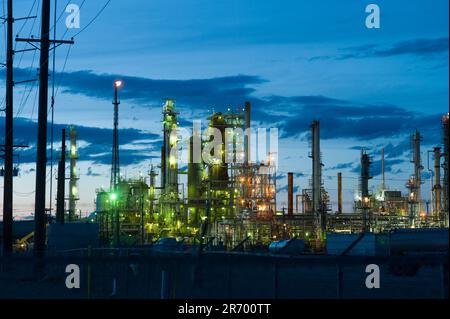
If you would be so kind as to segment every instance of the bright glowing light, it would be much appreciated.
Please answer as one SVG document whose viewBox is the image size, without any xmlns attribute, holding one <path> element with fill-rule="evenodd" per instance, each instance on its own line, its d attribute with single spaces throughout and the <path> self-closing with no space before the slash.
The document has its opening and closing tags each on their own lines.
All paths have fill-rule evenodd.
<svg viewBox="0 0 450 319">
<path fill-rule="evenodd" d="M 114 82 L 115 87 L 118 88 L 122 86 L 123 85 L 123 81 L 119 80 L 118 80 Z"/>
<path fill-rule="evenodd" d="M 117 194 L 113 193 L 111 193 L 110 196 L 111 201 L 115 201 L 117 198 Z"/>
<path fill-rule="evenodd" d="M 171 146 L 175 145 L 177 143 L 178 139 L 178 138 L 176 134 L 171 134 L 170 137 L 170 142 Z"/>
</svg>

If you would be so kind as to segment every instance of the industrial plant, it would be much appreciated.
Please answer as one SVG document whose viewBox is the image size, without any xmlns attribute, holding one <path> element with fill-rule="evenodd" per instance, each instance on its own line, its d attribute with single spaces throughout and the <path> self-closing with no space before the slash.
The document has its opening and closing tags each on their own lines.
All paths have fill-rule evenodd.
<svg viewBox="0 0 450 319">
<path fill-rule="evenodd" d="M 146 79 L 140 83 L 137 77 L 120 76 L 112 70 L 100 75 L 90 71 L 56 72 L 55 48 L 74 45 L 74 39 L 57 40 L 56 26 L 63 13 L 57 18 L 57 2 L 51 27 L 51 0 L 42 0 L 40 38 L 13 36 L 13 22 L 34 18 L 38 15 L 14 20 L 12 13 L 12 0 L 8 1 L 4 19 L 7 60 L 4 64 L 6 79 L 4 142 L 0 147 L 1 162 L 0 175 L 3 180 L 2 220 L 0 224 L 0 299 L 13 297 L 190 299 L 195 298 L 413 298 L 417 297 L 448 298 L 449 172 L 449 114 L 434 113 L 432 128 L 441 128 L 440 136 L 429 134 L 422 123 L 402 126 L 391 135 L 410 134 L 409 161 L 401 170 L 407 169 L 408 178 L 394 188 L 386 174 L 393 173 L 384 150 L 391 145 L 385 138 L 375 147 L 358 136 L 359 146 L 352 148 L 360 153 L 348 164 L 358 173 L 356 191 L 351 203 L 344 205 L 344 180 L 350 172 L 343 167 L 332 167 L 328 162 L 342 163 L 341 159 L 332 159 L 323 146 L 327 125 L 333 125 L 317 112 L 297 122 L 307 109 L 303 102 L 284 112 L 297 112 L 291 119 L 301 135 L 288 136 L 295 141 L 308 138 L 309 150 L 289 149 L 296 154 L 285 173 L 278 169 L 287 159 L 278 152 L 279 134 L 283 125 L 274 120 L 273 129 L 260 128 L 261 102 L 247 85 L 265 82 L 256 77 L 223 91 L 215 85 L 230 78 L 214 78 L 208 102 L 231 95 L 235 104 L 223 110 L 205 111 L 202 88 L 192 88 L 190 106 L 202 107 L 191 112 L 181 106 L 185 97 L 173 87 L 183 87 L 184 81 L 160 91 L 153 90 L 151 99 L 139 100 L 139 94 L 172 81 Z M 54 106 L 59 87 L 55 78 L 64 76 L 71 78 L 61 86 L 71 94 L 84 94 L 91 98 L 112 99 L 112 121 L 107 116 L 107 127 L 98 121 L 93 132 L 103 132 L 101 148 L 88 148 L 98 140 L 85 138 L 87 129 L 81 122 L 54 124 Z M 35 98 L 38 118 L 24 121 L 37 130 L 36 143 L 31 145 L 18 144 L 13 90 L 16 84 L 39 82 Z M 34 210 L 24 221 L 16 218 L 13 182 L 21 173 L 14 161 L 18 149 L 27 149 L 34 185 L 28 196 L 34 196 Z M 121 141 L 126 129 L 141 137 L 153 136 L 138 147 L 137 165 L 149 164 L 144 172 L 124 174 L 130 163 L 123 160 L 126 143 Z M 14 54 L 36 51 L 40 53 L 38 79 L 14 81 L 14 71 L 25 72 L 13 64 Z M 121 97 L 145 114 L 145 129 L 130 129 L 129 122 L 121 128 Z M 85 162 L 93 163 L 88 172 L 101 176 L 96 167 L 108 167 L 109 186 L 100 186 L 100 178 L 84 189 L 89 174 L 79 173 Z M 369 122 L 378 109 L 389 110 L 385 105 L 369 105 L 365 111 L 355 103 L 352 117 L 344 111 L 349 108 L 344 100 L 343 122 L 367 112 L 362 121 Z M 401 48 L 387 50 L 353 54 L 358 57 L 377 57 L 401 52 L 412 45 L 401 42 Z M 384 286 L 366 284 L 369 265 L 378 268 Z M 66 277 L 77 266 L 82 285 L 74 288 Z M 303 96 L 285 100 L 319 100 L 323 103 L 339 101 L 321 96 Z M 77 36 L 93 23 L 108 5 L 108 0 L 89 23 L 74 35 Z M 82 217 L 80 206 L 88 200 L 95 208 Z M 152 117 L 146 103 L 153 105 L 156 94 L 158 99 L 157 116 Z M 374 156 L 381 156 L 381 173 L 374 174 Z M 341 56 L 312 58 L 308 61 L 345 60 Z M 84 86 L 70 85 L 77 76 L 83 77 Z M 333 170 L 333 187 L 327 181 L 326 170 Z M 366 128 L 351 130 L 345 138 L 353 137 Z M 14 43 L 25 44 L 24 50 L 16 50 Z M 108 162 L 96 161 L 95 157 L 107 157 Z M 137 91 L 124 91 L 126 89 L 141 85 Z M 427 45 L 424 52 L 440 45 Z M 329 103 L 328 110 L 341 106 Z M 411 114 L 404 109 L 397 108 L 399 113 Z M 384 114 L 378 126 L 391 114 Z M 172 98 L 160 96 L 170 91 Z M 185 128 L 179 123 L 189 123 L 193 125 Z"/>
<path fill-rule="evenodd" d="M 406 191 L 390 189 L 385 181 L 384 154 L 382 154 L 382 182 L 373 194 L 368 190 L 371 177 L 371 155 L 361 149 L 359 190 L 351 212 L 344 212 L 342 202 L 342 173 L 338 173 L 338 211 L 332 211 L 329 195 L 323 184 L 322 168 L 324 164 L 320 144 L 320 121 L 312 121 L 310 129 L 310 152 L 312 175 L 309 187 L 294 194 L 294 172 L 287 173 L 288 189 L 288 200 L 287 209 L 277 210 L 277 172 L 274 154 L 267 154 L 266 161 L 255 162 L 251 160 L 251 103 L 246 101 L 240 112 L 214 112 L 208 119 L 208 127 L 218 129 L 222 134 L 218 149 L 221 155 L 206 163 L 201 159 L 194 162 L 194 137 L 201 140 L 199 153 L 204 151 L 213 138 L 194 128 L 188 144 L 188 165 L 180 169 L 178 154 L 180 139 L 177 132 L 178 118 L 183 116 L 177 112 L 174 100 L 168 99 L 164 102 L 161 119 L 163 136 L 160 166 L 150 166 L 147 176 L 128 179 L 121 177 L 119 161 L 120 155 L 117 100 L 117 92 L 121 82 L 116 82 L 112 154 L 111 181 L 109 189 L 99 189 L 96 196 L 96 209 L 93 220 L 99 225 L 99 241 L 105 246 L 141 245 L 150 244 L 164 238 L 174 238 L 187 244 L 199 244 L 216 249 L 232 250 L 239 246 L 249 250 L 267 247 L 273 242 L 300 238 L 311 251 L 321 252 L 326 248 L 327 233 L 381 233 L 404 228 L 448 228 L 448 114 L 442 117 L 442 142 L 443 148 L 436 146 L 431 152 L 434 158 L 433 170 L 432 205 L 428 209 L 421 195 L 423 161 L 421 157 L 421 135 L 417 130 L 411 134 L 411 169 L 413 173 L 405 186 Z M 72 216 L 76 193 L 76 177 L 70 177 L 69 214 L 60 212 L 61 220 L 63 215 Z M 71 134 L 71 173 L 76 161 L 76 145 Z M 235 150 L 231 162 L 226 161 L 227 149 Z M 187 175 L 187 187 L 179 181 L 182 174 Z M 239 139 L 239 132 L 247 132 Z M 441 168 L 445 175 L 441 179 Z M 159 176 L 160 184 L 155 183 Z"/>
</svg>

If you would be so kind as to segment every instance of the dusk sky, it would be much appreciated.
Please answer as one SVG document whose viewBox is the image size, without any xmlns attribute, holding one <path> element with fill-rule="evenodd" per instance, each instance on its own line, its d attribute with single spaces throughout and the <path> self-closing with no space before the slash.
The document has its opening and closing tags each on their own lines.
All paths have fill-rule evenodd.
<svg viewBox="0 0 450 319">
<path fill-rule="evenodd" d="M 69 0 L 81 7 L 81 29 L 66 29 L 65 0 L 58 0 L 57 39 L 75 37 L 73 46 L 62 45 L 56 49 L 55 160 L 59 158 L 60 129 L 72 123 L 77 128 L 80 149 L 79 172 L 80 200 L 77 207 L 84 212 L 93 212 L 96 188 L 109 185 L 112 141 L 113 80 L 122 79 L 120 114 L 121 171 L 129 178 L 148 171 L 150 164 L 159 165 L 162 99 L 168 97 L 176 99 L 182 125 L 198 118 L 204 120 L 211 111 L 226 111 L 227 107 L 235 109 L 248 100 L 253 104 L 253 126 L 279 129 L 279 178 L 278 209 L 286 205 L 286 172 L 296 172 L 295 183 L 297 192 L 306 187 L 311 176 L 308 140 L 309 125 L 314 118 L 321 121 L 321 140 L 325 187 L 330 193 L 334 212 L 336 208 L 337 171 L 343 173 L 345 209 L 350 212 L 358 182 L 360 149 L 365 148 L 373 158 L 371 189 L 375 190 L 381 182 L 380 149 L 385 148 L 388 187 L 406 192 L 405 183 L 413 168 L 410 158 L 410 135 L 417 127 L 423 135 L 422 155 L 424 170 L 423 198 L 428 199 L 430 190 L 427 169 L 427 151 L 441 143 L 440 118 L 449 111 L 449 75 L 448 0 L 425 1 L 373 0 L 322 0 L 318 1 L 282 0 L 149 0 L 111 1 L 91 25 L 84 29 L 106 4 L 107 0 Z M 17 216 L 29 215 L 34 209 L 37 96 L 38 82 L 15 86 L 15 143 L 29 143 L 30 149 L 19 151 L 20 176 L 14 179 L 14 211 Z M 39 51 L 15 54 L 15 81 L 36 78 Z M 40 14 L 39 1 L 14 0 L 15 18 Z M 40 19 L 15 22 L 14 35 L 39 37 Z M 374 2 L 381 8 L 381 29 L 367 29 L 365 6 Z M 0 71 L 0 103 L 4 107 L 4 67 Z M 3 35 L 0 41 L 0 61 L 5 62 L 5 45 Z M 4 138 L 4 112 L 0 120 L 0 144 Z M 31 48 L 28 44 L 18 43 L 16 49 Z"/>
</svg>

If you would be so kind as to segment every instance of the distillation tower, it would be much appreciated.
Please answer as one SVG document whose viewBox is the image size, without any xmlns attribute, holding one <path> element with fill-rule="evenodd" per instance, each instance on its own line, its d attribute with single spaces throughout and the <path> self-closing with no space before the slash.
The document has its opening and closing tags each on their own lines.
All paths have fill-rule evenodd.
<svg viewBox="0 0 450 319">
<path fill-rule="evenodd" d="M 78 182 L 77 169 L 78 152 L 77 143 L 77 135 L 76 130 L 74 126 L 70 126 L 69 130 L 70 142 L 70 160 L 69 195 L 69 221 L 73 221 L 76 215 L 76 203 L 79 199 L 78 195 L 78 191 L 77 180 Z"/>
<path fill-rule="evenodd" d="M 422 182 L 421 177 L 421 173 L 423 169 L 421 162 L 420 144 L 422 139 L 420 132 L 417 129 L 411 137 L 411 144 L 412 156 L 411 161 L 414 166 L 414 175 L 410 177 L 406 186 L 409 190 L 409 210 L 410 226 L 415 226 L 419 221 L 420 215 L 422 210 L 421 187 Z"/>
</svg>

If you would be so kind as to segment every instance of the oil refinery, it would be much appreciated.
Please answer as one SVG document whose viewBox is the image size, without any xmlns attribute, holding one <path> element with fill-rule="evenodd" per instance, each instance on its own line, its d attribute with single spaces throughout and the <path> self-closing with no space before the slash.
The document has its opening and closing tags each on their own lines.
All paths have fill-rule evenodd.
<svg viewBox="0 0 450 319">
<path fill-rule="evenodd" d="M 4 28 L 4 56 L 0 56 L 0 86 L 6 90 L 0 105 L 0 170 L 2 206 L 0 218 L 0 300 L 21 298 L 52 299 L 301 299 L 448 299 L 449 207 L 448 18 L 448 3 L 442 0 L 407 6 L 390 1 L 366 6 L 352 2 L 265 1 L 148 1 L 74 0 L 66 3 L 53 0 L 15 1 L 4 0 L 0 28 Z M 217 310 L 182 302 L 180 312 L 210 314 Z M 266 304 L 244 304 L 243 309 L 258 311 Z"/>
<path fill-rule="evenodd" d="M 213 137 L 193 129 L 188 149 L 188 165 L 180 169 L 178 154 L 180 139 L 177 132 L 178 118 L 183 116 L 176 111 L 175 100 L 167 99 L 164 104 L 161 117 L 163 137 L 160 165 L 150 167 L 147 175 L 129 179 L 122 178 L 119 170 L 120 146 L 114 141 L 118 141 L 117 113 L 115 117 L 110 188 L 97 190 L 95 220 L 99 224 L 101 241 L 104 246 L 143 245 L 152 243 L 162 238 L 173 237 L 187 244 L 202 244 L 230 251 L 238 246 L 250 250 L 268 246 L 271 242 L 299 238 L 313 251 L 322 251 L 326 245 L 326 232 L 353 233 L 381 233 L 403 228 L 448 228 L 448 114 L 442 117 L 442 124 L 442 147 L 436 146 L 432 151 L 434 162 L 433 200 L 431 210 L 426 214 L 425 203 L 421 196 L 422 175 L 421 136 L 418 130 L 411 135 L 411 169 L 413 173 L 405 186 L 406 192 L 390 189 L 385 181 L 384 159 L 382 155 L 382 183 L 373 194 L 369 190 L 371 175 L 371 155 L 361 149 L 359 190 L 352 212 L 344 212 L 342 208 L 342 173 L 338 173 L 338 211 L 332 212 L 329 195 L 323 184 L 322 169 L 324 165 L 320 145 L 320 121 L 311 122 L 311 146 L 310 155 L 313 174 L 309 187 L 294 194 L 294 172 L 288 172 L 288 201 L 287 210 L 277 210 L 277 174 L 274 154 L 267 154 L 266 161 L 255 162 L 251 160 L 250 133 L 240 138 L 235 137 L 237 127 L 241 132 L 251 132 L 251 105 L 248 101 L 239 112 L 213 113 L 208 119 L 208 128 L 215 128 L 221 132 L 222 139 L 219 143 L 222 156 L 206 163 L 202 159 L 194 162 L 194 139 L 196 135 L 201 141 L 200 153 L 207 148 Z M 225 161 L 226 149 L 234 149 L 234 161 Z M 180 175 L 187 175 L 187 187 L 180 182 Z M 441 167 L 444 172 L 444 179 L 440 175 Z M 158 176 L 161 184 L 155 184 Z"/>
</svg>

